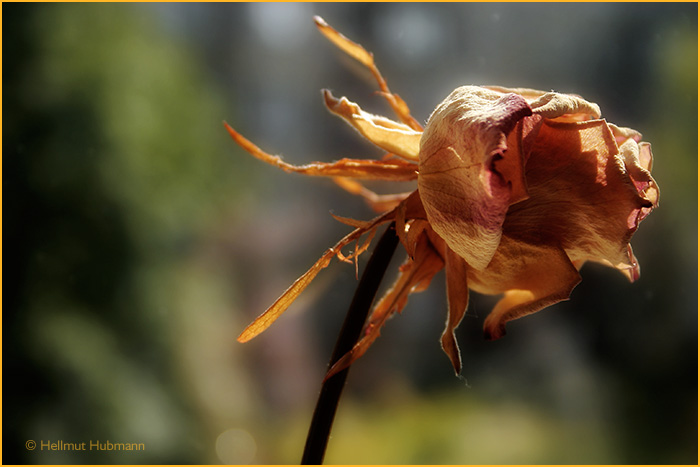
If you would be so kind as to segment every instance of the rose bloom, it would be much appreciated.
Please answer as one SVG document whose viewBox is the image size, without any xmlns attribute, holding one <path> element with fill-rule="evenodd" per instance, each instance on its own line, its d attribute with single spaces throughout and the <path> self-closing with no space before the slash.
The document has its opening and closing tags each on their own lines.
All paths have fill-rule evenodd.
<svg viewBox="0 0 700 467">
<path fill-rule="evenodd" d="M 333 217 L 356 228 L 326 253 L 238 337 L 243 343 L 265 330 L 334 257 L 350 262 L 367 249 L 378 225 L 392 222 L 408 255 L 395 282 L 374 307 L 359 341 L 329 372 L 328 377 L 351 364 L 370 347 L 387 318 L 403 309 L 410 293 L 424 291 L 436 273 L 445 268 L 449 312 L 441 343 L 457 374 L 462 369 L 455 331 L 467 309 L 469 289 L 485 294 L 503 294 L 483 323 L 487 339 L 503 337 L 506 323 L 566 299 L 581 279 L 578 271 L 587 260 L 618 268 L 631 282 L 639 278 L 640 268 L 629 243 L 639 224 L 658 204 L 659 189 L 651 175 L 652 153 L 637 131 L 605 122 L 597 105 L 574 95 L 524 89 L 466 86 L 454 90 L 433 112 L 423 130 L 399 96 L 390 92 L 370 54 L 316 17 L 316 24 L 328 39 L 370 69 L 400 122 L 367 113 L 345 98 L 337 99 L 324 89 L 323 93 L 327 109 L 344 119 L 362 135 L 388 153 L 380 160 L 343 159 L 336 162 L 293 166 L 261 150 L 226 124 L 231 137 L 252 155 L 283 170 L 317 176 L 331 176 L 345 190 L 363 197 L 380 215 L 369 222 Z M 417 190 L 408 193 L 381 196 L 369 190 L 357 180 L 417 181 Z M 341 249 L 355 241 L 357 246 L 347 255 Z"/>
</svg>

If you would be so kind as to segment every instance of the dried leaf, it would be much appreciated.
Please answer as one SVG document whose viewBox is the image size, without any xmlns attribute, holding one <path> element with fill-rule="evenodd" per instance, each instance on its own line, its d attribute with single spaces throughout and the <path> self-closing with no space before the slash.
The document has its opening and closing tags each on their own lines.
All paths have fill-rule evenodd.
<svg viewBox="0 0 700 467">
<path fill-rule="evenodd" d="M 448 315 L 445 329 L 441 337 L 441 344 L 444 351 L 450 359 L 457 375 L 461 372 L 461 357 L 459 347 L 455 335 L 455 330 L 460 323 L 466 311 L 469 298 L 469 294 L 467 278 L 467 270 L 468 266 L 464 260 L 450 249 L 446 247 L 445 264 L 447 293 L 448 303 Z"/>
<path fill-rule="evenodd" d="M 375 212 L 384 212 L 392 210 L 398 206 L 400 202 L 407 198 L 412 192 L 384 195 L 380 195 L 368 189 L 360 183 L 355 180 L 343 177 L 334 177 L 333 181 L 348 192 L 362 197 Z"/>
<path fill-rule="evenodd" d="M 363 355 L 375 339 L 379 336 L 381 327 L 392 314 L 401 311 L 407 302 L 409 294 L 421 286 L 427 285 L 435 274 L 443 268 L 444 263 L 441 257 L 432 247 L 426 235 L 423 235 L 417 249 L 415 260 L 408 259 L 402 268 L 398 279 L 377 304 L 374 308 L 366 326 L 363 335 L 353 348 L 329 369 L 325 379 L 346 368 Z"/>
<path fill-rule="evenodd" d="M 258 335 L 270 326 L 291 304 L 298 296 L 312 281 L 321 270 L 328 266 L 333 256 L 343 257 L 341 251 L 343 247 L 360 238 L 360 236 L 379 225 L 392 219 L 394 214 L 392 211 L 376 218 L 365 226 L 356 229 L 342 239 L 333 247 L 326 251 L 320 259 L 306 272 L 293 283 L 268 309 L 251 323 L 240 335 L 237 340 L 240 342 L 246 342 Z"/>
<path fill-rule="evenodd" d="M 323 94 L 326 106 L 333 113 L 341 117 L 367 139 L 382 149 L 412 161 L 417 161 L 422 133 L 414 130 L 407 126 L 393 121 L 384 117 L 373 115 L 363 111 L 358 105 L 343 97 L 336 99 L 328 90 L 324 90 Z"/>
<path fill-rule="evenodd" d="M 375 78 L 380 88 L 381 94 L 385 98 L 401 121 L 414 130 L 421 131 L 422 127 L 410 114 L 410 110 L 406 104 L 398 95 L 391 93 L 385 80 L 374 63 L 373 55 L 367 51 L 360 45 L 352 41 L 327 24 L 321 17 L 315 15 L 314 20 L 318 28 L 329 40 L 346 53 L 368 68 Z"/>
<path fill-rule="evenodd" d="M 370 160 L 344 159 L 331 163 L 317 162 L 302 166 L 296 166 L 286 163 L 278 156 L 269 154 L 263 151 L 224 122 L 225 127 L 233 139 L 245 150 L 258 159 L 277 167 L 287 172 L 293 172 L 313 176 L 346 177 L 365 179 L 396 181 L 409 181 L 417 178 L 417 168 L 415 164 L 396 159 L 390 160 Z"/>
</svg>

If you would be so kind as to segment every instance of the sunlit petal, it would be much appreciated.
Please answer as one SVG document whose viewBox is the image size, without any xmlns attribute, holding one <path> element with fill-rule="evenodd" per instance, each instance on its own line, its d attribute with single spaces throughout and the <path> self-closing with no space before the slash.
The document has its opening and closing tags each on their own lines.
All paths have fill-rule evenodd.
<svg viewBox="0 0 700 467">
<path fill-rule="evenodd" d="M 481 88 L 469 86 L 457 89 L 440 104 L 431 116 L 421 141 L 420 164 L 418 187 L 429 220 L 433 229 L 447 242 L 448 246 L 466 260 L 471 267 L 482 270 L 488 265 L 500 242 L 501 228 L 511 201 L 513 181 L 507 179 L 497 169 L 498 162 L 505 157 L 516 157 L 521 161 L 518 149 L 507 152 L 506 137 L 521 119 L 531 114 L 529 106 L 523 98 L 515 94 L 504 95 Z M 519 182 L 522 178 L 519 173 L 508 171 L 507 175 L 515 176 Z"/>
<path fill-rule="evenodd" d="M 323 95 L 327 108 L 333 113 L 341 117 L 367 139 L 379 147 L 385 150 L 409 160 L 417 161 L 420 146 L 421 132 L 412 129 L 408 126 L 383 117 L 364 112 L 358 105 L 343 97 L 336 99 L 328 90 L 324 90 Z"/>
</svg>

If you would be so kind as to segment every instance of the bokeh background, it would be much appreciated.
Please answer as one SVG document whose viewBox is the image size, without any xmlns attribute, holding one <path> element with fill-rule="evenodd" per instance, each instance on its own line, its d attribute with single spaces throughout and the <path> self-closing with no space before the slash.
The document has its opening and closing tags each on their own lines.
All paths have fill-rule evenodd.
<svg viewBox="0 0 700 467">
<path fill-rule="evenodd" d="M 474 294 L 458 335 L 464 359 L 463 379 L 456 378 L 438 343 L 445 317 L 444 275 L 437 276 L 428 292 L 413 296 L 403 315 L 391 320 L 371 350 L 352 369 L 327 453 L 327 463 L 697 464 L 697 388 L 697 3 L 485 4 L 3 4 L 3 463 L 297 463 L 330 352 L 356 284 L 353 267 L 335 261 L 270 330 L 246 345 L 235 342 L 236 335 L 349 228 L 333 220 L 328 212 L 366 220 L 369 208 L 327 180 L 286 174 L 250 158 L 231 141 L 221 124 L 224 119 L 262 147 L 294 163 L 382 154 L 324 109 L 319 91 L 324 86 L 361 104 L 368 111 L 390 115 L 368 72 L 330 45 L 312 26 L 314 13 L 371 50 L 394 92 L 401 94 L 421 122 L 452 89 L 463 84 L 493 84 L 575 92 L 599 104 L 608 121 L 638 129 L 654 147 L 654 176 L 661 186 L 661 207 L 645 220 L 632 241 L 643 273 L 633 285 L 615 270 L 588 264 L 571 300 L 510 325 L 507 338 L 485 343 L 480 327 L 495 299 Z M 26 440 L 78 443 L 94 440 L 145 444 L 141 452 L 26 450 Z"/>
</svg>

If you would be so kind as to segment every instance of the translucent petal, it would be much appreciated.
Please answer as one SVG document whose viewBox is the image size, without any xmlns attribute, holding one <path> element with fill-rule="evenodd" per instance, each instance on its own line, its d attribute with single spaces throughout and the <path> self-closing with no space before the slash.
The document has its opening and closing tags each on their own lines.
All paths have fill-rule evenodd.
<svg viewBox="0 0 700 467">
<path fill-rule="evenodd" d="M 326 105 L 331 112 L 341 117 L 362 135 L 374 144 L 385 150 L 409 160 L 417 161 L 420 146 L 421 132 L 412 129 L 406 125 L 391 120 L 387 118 L 366 113 L 356 104 L 343 97 L 336 99 L 327 89 L 323 93 Z"/>
<path fill-rule="evenodd" d="M 520 120 L 532 113 L 524 98 L 514 94 L 502 94 L 479 87 L 468 86 L 456 89 L 432 114 L 421 141 L 418 187 L 431 226 L 447 243 L 449 247 L 476 269 L 485 269 L 499 244 L 502 226 L 516 186 L 520 187 L 516 199 L 525 195 L 522 185 L 522 157 L 518 146 L 509 152 L 506 138 Z M 503 164 L 504 172 L 499 172 L 499 164 Z M 515 158 L 515 162 L 502 161 L 509 158 Z"/>
</svg>

